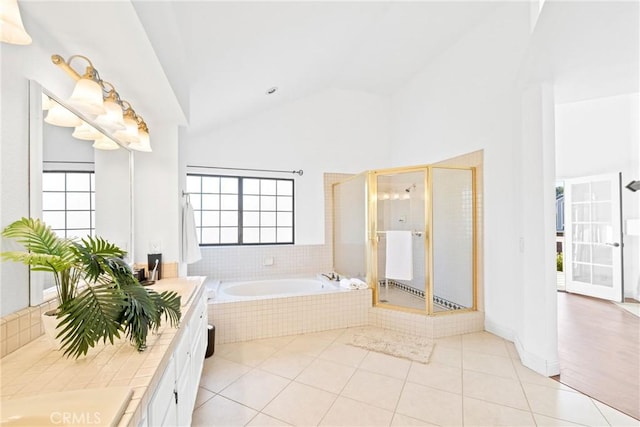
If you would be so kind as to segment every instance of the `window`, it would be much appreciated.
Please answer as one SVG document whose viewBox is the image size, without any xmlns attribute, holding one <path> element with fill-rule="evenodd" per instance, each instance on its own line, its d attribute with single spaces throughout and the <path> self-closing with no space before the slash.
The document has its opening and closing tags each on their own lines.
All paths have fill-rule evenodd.
<svg viewBox="0 0 640 427">
<path fill-rule="evenodd" d="M 248 245 L 271 244 L 294 244 L 294 179 L 282 179 L 247 177 L 203 175 L 187 174 L 187 191 L 194 209 L 197 234 L 200 245 Z"/>
<path fill-rule="evenodd" d="M 42 201 L 43 221 L 53 229 L 60 237 L 85 237 L 89 235 L 93 236 L 95 232 L 95 185 L 94 172 L 47 171 L 43 173 L 43 197 Z"/>
</svg>

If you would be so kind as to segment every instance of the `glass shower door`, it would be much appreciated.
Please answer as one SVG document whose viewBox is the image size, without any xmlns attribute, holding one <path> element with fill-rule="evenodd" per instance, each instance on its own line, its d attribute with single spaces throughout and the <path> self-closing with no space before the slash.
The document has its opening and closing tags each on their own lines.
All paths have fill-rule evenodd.
<svg viewBox="0 0 640 427">
<path fill-rule="evenodd" d="M 425 234 L 426 226 L 426 168 L 400 172 L 380 172 L 374 174 L 375 203 L 375 221 L 373 229 L 374 251 L 377 267 L 376 295 L 378 303 L 412 310 L 427 311 L 426 301 L 428 297 Z"/>
</svg>

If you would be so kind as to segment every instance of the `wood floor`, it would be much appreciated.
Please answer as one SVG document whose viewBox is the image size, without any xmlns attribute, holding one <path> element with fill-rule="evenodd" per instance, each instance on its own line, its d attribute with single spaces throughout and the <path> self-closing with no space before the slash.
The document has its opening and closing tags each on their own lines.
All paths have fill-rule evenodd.
<svg viewBox="0 0 640 427">
<path fill-rule="evenodd" d="M 559 381 L 566 385 L 640 420 L 640 319 L 611 302 L 564 292 L 558 292 L 558 340 L 560 364 L 560 372 Z"/>
</svg>

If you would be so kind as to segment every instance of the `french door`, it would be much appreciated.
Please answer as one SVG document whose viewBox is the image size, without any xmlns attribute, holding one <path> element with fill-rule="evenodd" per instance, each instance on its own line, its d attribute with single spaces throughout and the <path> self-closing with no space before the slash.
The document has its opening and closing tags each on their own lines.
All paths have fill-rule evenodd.
<svg viewBox="0 0 640 427">
<path fill-rule="evenodd" d="M 623 297 L 621 217 L 621 177 L 619 173 L 565 180 L 565 259 L 566 291 L 614 301 L 622 301 Z"/>
</svg>

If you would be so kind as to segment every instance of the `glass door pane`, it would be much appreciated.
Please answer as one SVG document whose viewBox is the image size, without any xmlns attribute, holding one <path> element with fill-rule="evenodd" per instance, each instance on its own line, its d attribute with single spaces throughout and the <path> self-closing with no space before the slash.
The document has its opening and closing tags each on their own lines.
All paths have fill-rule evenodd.
<svg viewBox="0 0 640 427">
<path fill-rule="evenodd" d="M 426 189 L 425 181 L 426 170 L 419 170 L 396 173 L 381 173 L 376 176 L 377 195 L 376 230 L 377 249 L 375 255 L 377 259 L 377 291 L 378 303 L 422 311 L 426 311 L 427 277 L 425 237 L 426 221 L 425 197 Z"/>
<path fill-rule="evenodd" d="M 611 300 L 622 300 L 622 264 L 621 251 L 622 245 L 620 219 L 620 174 L 611 174 L 598 176 L 579 178 L 566 181 L 565 192 L 565 209 L 569 209 L 566 240 L 567 257 L 565 262 L 568 267 L 566 288 L 568 291 Z"/>
</svg>

